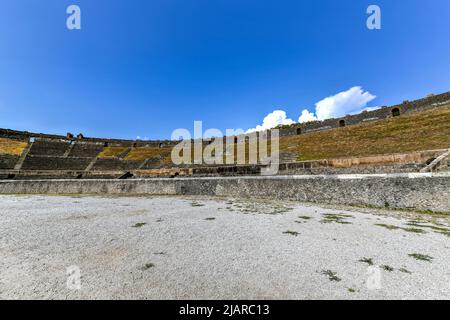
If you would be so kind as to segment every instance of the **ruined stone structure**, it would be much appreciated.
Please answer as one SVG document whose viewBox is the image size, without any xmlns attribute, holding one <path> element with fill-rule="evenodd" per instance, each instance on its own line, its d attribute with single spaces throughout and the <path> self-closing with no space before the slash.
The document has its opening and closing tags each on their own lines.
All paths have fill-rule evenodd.
<svg viewBox="0 0 450 320">
<path fill-rule="evenodd" d="M 114 139 L 102 139 L 85 137 L 80 133 L 76 137 L 71 132 L 64 136 L 0 129 L 0 179 L 52 179 L 56 178 L 71 179 L 116 178 L 168 176 L 215 176 L 256 175 L 261 173 L 262 165 L 188 165 L 176 166 L 169 162 L 171 150 L 179 141 L 138 141 Z M 296 161 L 295 155 L 281 149 L 279 169 L 279 174 L 310 174 L 363 173 L 416 172 L 426 169 L 431 162 L 446 152 L 446 150 L 437 150 L 414 152 L 406 154 L 311 161 Z M 400 117 L 406 113 L 431 109 L 450 104 L 450 92 L 431 96 L 426 98 L 359 114 L 317 122 L 280 127 L 281 140 L 285 137 L 375 121 L 395 117 Z M 207 146 L 208 141 L 204 141 L 202 145 Z M 444 158 L 440 163 L 446 163 Z"/>
<path fill-rule="evenodd" d="M 425 110 L 449 104 L 450 102 L 450 92 L 437 95 L 431 95 L 425 98 L 413 101 L 405 101 L 400 104 L 388 107 L 386 106 L 376 110 L 363 112 L 355 115 L 348 115 L 341 118 L 329 119 L 322 121 L 318 121 L 301 124 L 296 124 L 288 126 L 280 126 L 280 136 L 297 135 L 305 133 L 325 130 L 352 125 L 375 121 L 400 116 L 403 114 Z"/>
<path fill-rule="evenodd" d="M 280 156 L 277 165 L 278 171 L 275 177 L 260 176 L 266 167 L 262 164 L 232 165 L 174 165 L 170 157 L 172 149 L 180 141 L 139 141 L 89 138 L 79 134 L 68 133 L 64 136 L 34 133 L 0 129 L 0 194 L 130 194 L 163 195 L 197 195 L 281 199 L 336 204 L 365 205 L 381 207 L 429 210 L 450 213 L 449 191 L 450 177 L 450 92 L 398 105 L 337 119 L 280 127 Z M 428 119 L 423 126 L 431 131 L 422 132 L 431 143 L 414 144 L 403 136 L 397 142 L 413 145 L 401 153 L 389 153 L 372 152 L 371 148 L 380 148 L 384 141 L 391 142 L 394 131 L 407 127 L 413 134 L 405 137 L 418 138 L 413 127 L 422 116 Z M 352 149 L 355 138 L 352 134 L 362 131 L 365 137 L 370 122 L 381 121 L 369 134 L 371 138 L 360 143 L 361 153 L 347 153 L 353 156 L 327 157 L 321 158 L 322 145 L 328 142 L 320 139 L 332 139 L 340 135 L 344 142 L 341 147 Z M 304 152 L 307 143 L 320 146 L 310 161 L 299 161 L 298 152 Z M 236 150 L 241 143 L 248 141 L 235 137 L 222 138 L 233 141 Z M 386 129 L 388 140 L 380 140 L 380 127 Z M 202 141 L 203 149 L 209 145 L 211 141 Z M 423 150 L 424 144 L 436 149 Z M 364 143 L 368 142 L 370 149 L 364 149 Z M 337 147 L 334 141 L 327 149 Z M 367 123 L 360 129 L 357 125 Z M 409 113 L 414 115 L 402 117 Z"/>
</svg>

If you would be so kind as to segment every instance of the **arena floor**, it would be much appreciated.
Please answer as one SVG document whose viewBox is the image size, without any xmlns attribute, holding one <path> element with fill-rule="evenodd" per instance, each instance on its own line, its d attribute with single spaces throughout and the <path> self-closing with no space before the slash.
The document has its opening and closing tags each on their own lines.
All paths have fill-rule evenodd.
<svg viewBox="0 0 450 320">
<path fill-rule="evenodd" d="M 369 209 L 343 208 L 286 202 L 184 197 L 108 197 L 0 196 L 0 298 L 5 299 L 360 299 L 450 299 L 450 218 L 421 214 Z"/>
</svg>

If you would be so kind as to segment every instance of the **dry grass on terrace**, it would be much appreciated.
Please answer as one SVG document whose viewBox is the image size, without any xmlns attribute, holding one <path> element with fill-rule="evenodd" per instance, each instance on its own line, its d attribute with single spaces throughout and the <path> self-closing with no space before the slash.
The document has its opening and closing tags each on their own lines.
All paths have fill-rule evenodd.
<svg viewBox="0 0 450 320">
<path fill-rule="evenodd" d="M 170 147 L 157 148 L 153 147 L 154 148 L 148 147 L 139 147 L 137 148 L 133 148 L 125 158 L 125 160 L 144 160 L 148 158 L 154 158 L 159 157 L 162 155 L 168 155 L 169 162 L 170 160 L 170 156 L 172 148 Z M 163 162 L 166 158 L 168 157 L 164 157 Z"/>
<path fill-rule="evenodd" d="M 105 147 L 102 152 L 98 155 L 98 158 L 112 158 L 117 156 L 124 152 L 127 148 L 125 147 Z"/>
<path fill-rule="evenodd" d="M 20 141 L 1 138 L 0 139 L 0 154 L 4 154 L 11 155 L 20 156 L 26 147 L 27 147 L 28 143 Z"/>
<path fill-rule="evenodd" d="M 288 137 L 280 139 L 280 151 L 290 152 L 299 154 L 298 160 L 314 160 L 332 158 L 363 156 L 409 152 L 416 151 L 450 148 L 450 105 L 445 107 L 403 115 L 395 118 L 330 130 Z"/>
</svg>

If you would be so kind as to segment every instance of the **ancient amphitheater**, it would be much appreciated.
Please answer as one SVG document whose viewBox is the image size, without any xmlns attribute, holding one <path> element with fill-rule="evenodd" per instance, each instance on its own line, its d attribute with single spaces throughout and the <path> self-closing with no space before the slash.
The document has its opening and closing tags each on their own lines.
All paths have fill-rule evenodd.
<svg viewBox="0 0 450 320">
<path fill-rule="evenodd" d="M 69 133 L 65 136 L 21 132 L 5 129 L 0 129 L 0 180 L 0 193 L 96 193 L 193 194 L 211 194 L 273 197 L 307 201 L 350 204 L 357 204 L 442 211 L 449 211 L 448 203 L 437 188 L 447 189 L 448 151 L 450 144 L 450 92 L 414 101 L 405 101 L 401 104 L 338 119 L 280 127 L 280 152 L 277 177 L 259 177 L 264 165 L 174 165 L 171 160 L 171 150 L 179 141 L 136 141 L 89 138 Z M 392 174 L 384 175 L 352 176 L 348 174 Z M 167 180 L 163 179 L 143 180 L 153 178 L 176 178 L 184 179 Z M 385 188 L 379 188 L 379 180 L 385 184 Z M 38 182 L 34 180 L 55 180 L 59 181 Z M 210 141 L 203 141 L 203 147 L 207 146 Z M 119 183 L 115 180 L 132 180 Z M 348 175 L 344 181 L 341 175 Z M 396 191 L 402 185 L 405 189 Z M 360 191 L 353 195 L 354 189 Z M 64 183 L 61 179 L 71 180 Z"/>
<path fill-rule="evenodd" d="M 261 176 L 264 164 L 194 165 L 173 165 L 170 152 L 179 141 L 138 141 L 92 138 L 69 133 L 65 136 L 0 129 L 0 240 L 0 297 L 9 298 L 350 298 L 450 298 L 448 275 L 450 220 L 450 92 L 341 118 L 280 127 L 280 153 L 277 175 Z M 74 290 L 66 288 L 66 268 L 72 265 L 79 266 L 83 275 L 83 287 Z M 367 268 L 375 264 L 382 271 L 382 284 L 374 289 L 367 285 Z M 241 142 L 246 149 L 248 141 L 235 137 L 236 149 Z M 210 141 L 202 141 L 204 148 Z"/>
</svg>

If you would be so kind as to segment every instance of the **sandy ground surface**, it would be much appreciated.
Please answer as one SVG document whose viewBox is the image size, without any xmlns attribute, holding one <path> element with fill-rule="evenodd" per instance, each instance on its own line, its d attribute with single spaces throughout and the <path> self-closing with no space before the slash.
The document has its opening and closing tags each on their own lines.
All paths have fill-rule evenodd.
<svg viewBox="0 0 450 320">
<path fill-rule="evenodd" d="M 426 215 L 368 209 L 342 208 L 285 202 L 175 197 L 88 197 L 0 196 L 0 298 L 7 299 L 266 299 L 450 299 L 450 218 Z"/>
</svg>

